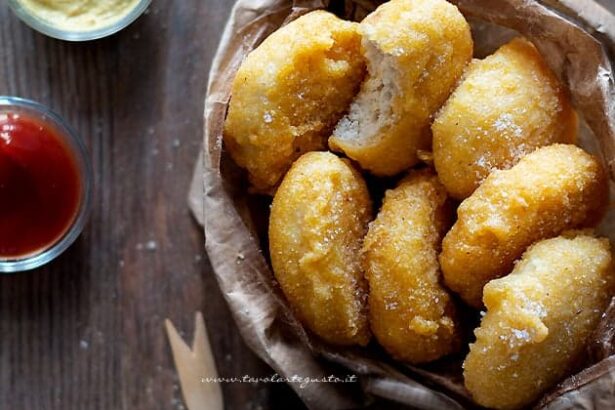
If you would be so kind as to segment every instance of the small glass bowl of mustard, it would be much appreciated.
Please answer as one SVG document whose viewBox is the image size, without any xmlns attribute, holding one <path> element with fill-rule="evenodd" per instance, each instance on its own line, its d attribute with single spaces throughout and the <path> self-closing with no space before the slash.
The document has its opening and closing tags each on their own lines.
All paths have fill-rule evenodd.
<svg viewBox="0 0 615 410">
<path fill-rule="evenodd" d="M 9 5 L 17 16 L 30 27 L 46 35 L 57 39 L 69 41 L 85 41 L 98 39 L 109 36 L 125 28 L 137 19 L 147 8 L 152 0 L 74 0 L 70 1 L 40 0 L 8 0 Z"/>
</svg>

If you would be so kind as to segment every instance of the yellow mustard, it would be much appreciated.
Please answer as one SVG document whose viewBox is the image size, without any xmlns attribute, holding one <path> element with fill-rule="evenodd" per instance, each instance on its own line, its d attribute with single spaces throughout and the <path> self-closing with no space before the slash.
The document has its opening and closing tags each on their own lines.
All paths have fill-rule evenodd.
<svg viewBox="0 0 615 410">
<path fill-rule="evenodd" d="M 89 31 L 99 29 L 110 26 L 124 17 L 134 9 L 140 0 L 19 0 L 23 7 L 34 16 L 59 29 L 71 31 Z"/>
</svg>

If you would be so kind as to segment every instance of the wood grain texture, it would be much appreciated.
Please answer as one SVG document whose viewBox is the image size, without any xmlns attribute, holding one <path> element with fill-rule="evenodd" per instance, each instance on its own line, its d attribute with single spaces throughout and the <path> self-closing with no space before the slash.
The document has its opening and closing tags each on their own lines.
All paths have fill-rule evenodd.
<svg viewBox="0 0 615 410">
<path fill-rule="evenodd" d="M 192 170 L 202 139 L 202 113 L 208 69 L 233 2 L 226 0 L 184 0 L 175 2 L 154 1 L 148 12 L 129 28 L 110 38 L 81 44 L 67 43 L 47 38 L 24 25 L 10 12 L 6 1 L 0 3 L 0 95 L 14 95 L 41 101 L 63 116 L 86 141 L 93 163 L 96 188 L 92 215 L 82 236 L 67 252 L 50 265 L 32 272 L 0 277 L 0 409 L 24 410 L 143 409 L 184 409 L 162 321 L 168 316 L 179 328 L 192 332 L 194 311 L 203 310 L 221 376 L 268 376 L 273 372 L 250 352 L 239 336 L 204 255 L 202 233 L 189 214 L 186 201 Z M 272 409 L 303 408 L 290 388 L 283 385 L 228 384 L 223 386 L 227 409 Z"/>
</svg>

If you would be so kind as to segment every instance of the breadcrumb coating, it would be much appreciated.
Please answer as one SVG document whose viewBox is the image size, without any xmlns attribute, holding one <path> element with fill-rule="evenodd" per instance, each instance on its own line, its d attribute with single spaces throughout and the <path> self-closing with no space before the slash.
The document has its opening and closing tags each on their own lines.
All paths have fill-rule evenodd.
<svg viewBox="0 0 615 410">
<path fill-rule="evenodd" d="M 480 187 L 458 207 L 458 220 L 444 238 L 440 260 L 446 285 L 461 296 L 470 305 L 480 307 L 483 286 L 489 281 L 507 274 L 512 269 L 514 261 L 534 242 L 558 235 L 565 230 L 593 226 L 603 217 L 608 201 L 608 185 L 606 175 L 600 161 L 574 145 L 555 144 L 547 147 L 543 147 L 526 156 L 510 169 L 495 171 L 488 176 Z"/>
<path fill-rule="evenodd" d="M 464 363 L 465 385 L 478 404 L 497 409 L 517 409 L 528 405 L 570 372 L 575 363 L 582 355 L 590 336 L 615 292 L 615 277 L 608 239 L 599 239 L 579 233 L 542 241 L 532 246 L 523 256 L 510 275 L 490 282 L 484 288 L 484 300 L 487 310 L 479 328 L 475 332 L 476 342 L 470 345 L 470 351 Z"/>
<path fill-rule="evenodd" d="M 269 230 L 270 252 L 274 274 L 289 302 L 299 318 L 305 325 L 327 342 L 338 345 L 367 344 L 370 337 L 367 315 L 367 288 L 360 260 L 360 249 L 371 217 L 372 205 L 366 185 L 362 177 L 349 162 L 327 152 L 312 152 L 304 155 L 294 163 L 277 190 L 271 209 Z"/>
<path fill-rule="evenodd" d="M 386 192 L 382 207 L 375 221 L 371 223 L 364 244 L 363 251 L 369 290 L 370 325 L 374 335 L 382 346 L 395 358 L 412 363 L 421 363 L 431 361 L 456 351 L 461 346 L 454 304 L 449 295 L 439 282 L 441 276 L 437 256 L 442 238 L 450 223 L 451 211 L 445 190 L 432 171 L 426 170 L 412 173 L 403 179 L 396 188 Z"/>
<path fill-rule="evenodd" d="M 507 169 L 515 164 L 524 156 L 539 147 L 559 143 L 575 143 L 578 123 L 576 114 L 572 107 L 565 90 L 533 45 L 525 39 L 516 38 L 483 60 L 475 60 L 468 67 L 460 84 L 437 115 L 432 125 L 434 162 L 439 177 L 452 197 L 459 199 L 467 198 L 494 169 Z"/>
<path fill-rule="evenodd" d="M 325 11 L 313 11 L 289 23 L 266 38 L 261 45 L 252 51 L 242 64 L 232 84 L 232 95 L 226 120 L 224 134 L 225 146 L 236 163 L 247 170 L 254 191 L 272 194 L 291 163 L 305 152 L 324 149 L 333 127 L 346 110 L 358 90 L 365 71 L 365 64 L 360 51 L 360 36 L 357 23 L 344 21 Z"/>
<path fill-rule="evenodd" d="M 362 43 L 369 73 L 348 113 L 337 126 L 328 143 L 332 149 L 341 151 L 375 175 L 394 175 L 409 168 L 418 162 L 417 151 L 431 148 L 430 118 L 446 100 L 472 56 L 473 44 L 469 26 L 457 7 L 444 0 L 392 0 L 381 5 L 361 22 Z"/>
</svg>

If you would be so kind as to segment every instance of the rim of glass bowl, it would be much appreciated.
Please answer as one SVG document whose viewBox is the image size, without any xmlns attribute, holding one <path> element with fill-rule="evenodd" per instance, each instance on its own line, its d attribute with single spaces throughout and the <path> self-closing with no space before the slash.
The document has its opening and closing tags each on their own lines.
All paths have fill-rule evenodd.
<svg viewBox="0 0 615 410">
<path fill-rule="evenodd" d="M 8 0 L 9 5 L 16 15 L 26 24 L 35 30 L 50 37 L 62 40 L 76 42 L 94 40 L 106 37 L 116 33 L 120 31 L 135 21 L 147 8 L 151 4 L 151 0 L 140 0 L 134 8 L 124 16 L 112 24 L 98 29 L 81 31 L 62 29 L 34 15 L 17 0 Z"/>
<path fill-rule="evenodd" d="M 23 98 L 0 95 L 0 113 L 13 109 L 18 112 L 27 112 L 41 118 L 54 126 L 71 149 L 79 170 L 81 178 L 81 193 L 79 209 L 70 226 L 57 241 L 34 253 L 13 259 L 0 259 L 0 274 L 20 272 L 34 269 L 50 262 L 56 258 L 72 245 L 77 238 L 82 232 L 88 218 L 91 208 L 93 181 L 92 167 L 84 144 L 79 136 L 62 118 L 47 107 L 37 102 Z"/>
</svg>

